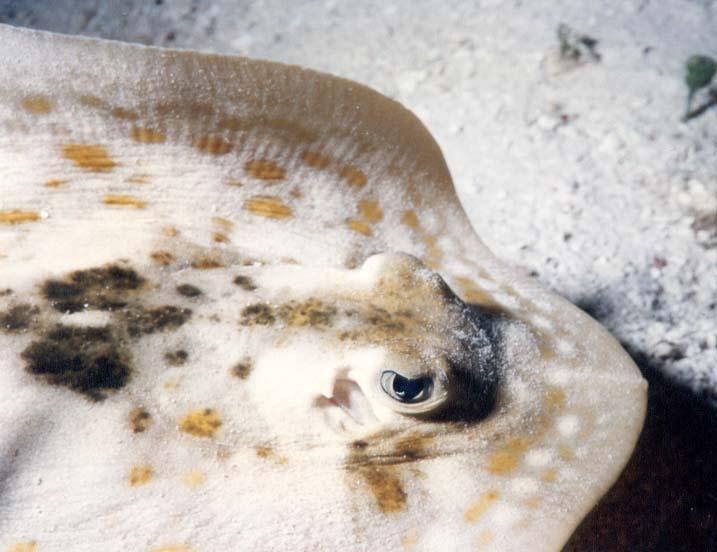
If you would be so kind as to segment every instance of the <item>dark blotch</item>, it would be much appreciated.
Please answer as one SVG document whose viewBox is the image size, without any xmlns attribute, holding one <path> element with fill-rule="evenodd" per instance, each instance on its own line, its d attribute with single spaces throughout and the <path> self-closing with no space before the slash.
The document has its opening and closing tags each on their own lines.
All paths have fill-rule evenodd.
<svg viewBox="0 0 717 552">
<path fill-rule="evenodd" d="M 171 305 L 167 305 L 151 309 L 138 309 L 128 314 L 127 328 L 128 334 L 132 337 L 137 337 L 158 332 L 179 329 L 191 316 L 193 312 L 189 309 L 185 309 Z"/>
<path fill-rule="evenodd" d="M 129 415 L 129 423 L 131 428 L 134 433 L 141 433 L 147 430 L 151 424 L 151 415 L 144 407 L 139 407 L 132 410 Z"/>
<path fill-rule="evenodd" d="M 180 294 L 186 297 L 193 298 L 200 296 L 203 292 L 198 288 L 190 284 L 181 284 L 176 287 L 176 291 Z"/>
<path fill-rule="evenodd" d="M 73 313 L 81 311 L 87 308 L 111 311 L 123 308 L 128 304 L 125 298 L 126 293 L 139 289 L 145 280 L 133 270 L 114 265 L 110 266 L 77 271 L 71 273 L 63 280 L 51 279 L 46 281 L 42 287 L 42 294 L 52 305 L 56 311 Z"/>
<path fill-rule="evenodd" d="M 164 354 L 164 358 L 166 362 L 172 366 L 179 366 L 184 365 L 188 358 L 188 352 L 180 349 L 175 351 L 169 351 Z"/>
<path fill-rule="evenodd" d="M 254 283 L 252 279 L 247 276 L 241 275 L 237 275 L 234 280 L 234 284 L 240 287 L 246 291 L 253 291 L 257 289 L 257 287 Z"/>
<path fill-rule="evenodd" d="M 130 373 L 127 357 L 119 348 L 109 327 L 76 327 L 60 325 L 51 330 L 44 338 L 31 343 L 20 355 L 27 362 L 26 371 L 54 385 L 62 385 L 96 400 L 101 400 L 105 398 L 103 391 L 119 389 L 127 383 Z"/>
<path fill-rule="evenodd" d="M 249 377 L 252 369 L 252 362 L 250 358 L 246 357 L 239 362 L 232 368 L 231 373 L 236 377 L 240 379 L 245 380 Z"/>
<path fill-rule="evenodd" d="M 258 303 L 247 306 L 243 309 L 241 313 L 242 318 L 240 323 L 245 326 L 256 325 L 269 325 L 275 323 L 275 316 L 271 307 L 264 303 Z"/>
<path fill-rule="evenodd" d="M 38 308 L 28 304 L 21 304 L 15 306 L 4 312 L 0 312 L 0 330 L 11 332 L 17 332 L 25 330 L 32 326 L 39 311 Z"/>
</svg>

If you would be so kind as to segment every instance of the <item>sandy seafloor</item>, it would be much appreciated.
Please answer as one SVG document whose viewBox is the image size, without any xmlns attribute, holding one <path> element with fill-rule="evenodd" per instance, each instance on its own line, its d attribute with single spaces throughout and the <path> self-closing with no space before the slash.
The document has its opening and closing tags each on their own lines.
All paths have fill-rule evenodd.
<svg viewBox="0 0 717 552">
<path fill-rule="evenodd" d="M 460 197 L 480 236 L 497 255 L 582 307 L 608 327 L 627 348 L 651 383 L 647 424 L 636 453 L 620 482 L 586 521 L 570 543 L 569 550 L 717 550 L 717 180 L 717 105 L 685 123 L 685 60 L 694 53 L 717 57 L 717 0 L 621 0 L 337 1 L 137 0 L 127 1 L 53 0 L 0 0 L 0 22 L 150 44 L 237 54 L 298 64 L 362 82 L 403 103 L 421 118 L 443 149 Z M 560 22 L 597 41 L 592 52 L 582 44 L 578 60 L 560 58 L 557 29 Z M 695 98 L 694 107 L 710 100 L 704 88 Z"/>
</svg>

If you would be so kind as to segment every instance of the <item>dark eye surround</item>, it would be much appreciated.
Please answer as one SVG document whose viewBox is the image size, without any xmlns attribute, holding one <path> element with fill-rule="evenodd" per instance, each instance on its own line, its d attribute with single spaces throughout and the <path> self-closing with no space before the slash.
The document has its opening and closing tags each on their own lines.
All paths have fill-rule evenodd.
<svg viewBox="0 0 717 552">
<path fill-rule="evenodd" d="M 381 386 L 385 393 L 395 400 L 403 403 L 410 404 L 421 403 L 431 398 L 433 387 L 433 378 L 429 376 L 423 376 L 416 378 L 409 378 L 391 370 L 387 370 L 382 373 L 380 378 Z"/>
</svg>

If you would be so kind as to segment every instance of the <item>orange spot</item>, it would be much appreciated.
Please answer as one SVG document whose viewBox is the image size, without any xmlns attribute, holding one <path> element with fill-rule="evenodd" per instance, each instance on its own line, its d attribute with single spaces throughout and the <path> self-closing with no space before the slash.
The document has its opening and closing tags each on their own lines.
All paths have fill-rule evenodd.
<svg viewBox="0 0 717 552">
<path fill-rule="evenodd" d="M 191 264 L 192 268 L 202 270 L 206 270 L 220 268 L 224 267 L 223 263 L 215 259 L 208 257 L 200 257 L 193 260 Z"/>
<path fill-rule="evenodd" d="M 23 542 L 18 542 L 10 546 L 7 550 L 7 552 L 37 552 L 37 546 L 36 541 L 25 541 Z"/>
<path fill-rule="evenodd" d="M 557 477 L 557 473 L 555 469 L 548 469 L 543 472 L 541 476 L 541 480 L 545 482 L 551 483 L 555 481 Z"/>
<path fill-rule="evenodd" d="M 130 183 L 139 184 L 143 184 L 148 183 L 149 179 L 148 175 L 145 175 L 139 174 L 137 175 L 133 175 L 126 179 L 126 182 Z"/>
<path fill-rule="evenodd" d="M 556 357 L 556 353 L 551 343 L 549 338 L 541 332 L 538 336 L 538 348 L 542 359 L 547 362 L 555 358 Z"/>
<path fill-rule="evenodd" d="M 285 170 L 273 162 L 268 160 L 253 160 L 246 163 L 245 170 L 253 177 L 258 179 L 272 181 L 277 180 L 281 180 L 285 178 Z"/>
<path fill-rule="evenodd" d="M 52 110 L 52 105 L 47 97 L 40 95 L 35 95 L 33 96 L 28 96 L 21 101 L 22 108 L 31 113 L 41 115 L 50 113 Z"/>
<path fill-rule="evenodd" d="M 199 486 L 204 483 L 205 479 L 204 475 L 201 471 L 197 470 L 192 471 L 188 472 L 182 477 L 183 482 L 187 485 L 193 487 Z"/>
<path fill-rule="evenodd" d="M 159 264 L 163 265 L 167 265 L 171 264 L 175 260 L 172 254 L 166 251 L 155 251 L 150 254 L 150 258 Z"/>
<path fill-rule="evenodd" d="M 359 202 L 359 211 L 364 220 L 370 223 L 376 223 L 380 221 L 383 217 L 383 213 L 379 206 L 377 202 L 363 200 Z"/>
<path fill-rule="evenodd" d="M 41 219 L 41 215 L 39 213 L 32 211 L 27 211 L 15 209 L 15 210 L 0 211 L 0 225 L 14 225 L 37 221 Z"/>
<path fill-rule="evenodd" d="M 154 548 L 149 552 L 192 552 L 192 550 L 189 546 L 185 545 L 170 545 L 168 546 L 163 546 L 158 548 Z"/>
<path fill-rule="evenodd" d="M 405 550 L 412 550 L 416 546 L 418 539 L 416 531 L 411 531 L 403 537 L 401 541 L 402 545 Z"/>
<path fill-rule="evenodd" d="M 497 452 L 490 457 L 486 466 L 486 470 L 496 475 L 504 476 L 513 472 L 519 465 L 520 456 L 528 446 L 528 442 L 525 439 L 517 438 L 508 442 L 503 450 Z"/>
<path fill-rule="evenodd" d="M 415 230 L 419 229 L 419 221 L 415 211 L 411 210 L 407 210 L 403 212 L 403 213 L 401 222 L 405 225 Z"/>
<path fill-rule="evenodd" d="M 347 181 L 351 185 L 359 187 L 363 187 L 367 182 L 367 178 L 364 172 L 354 166 L 349 166 L 344 167 L 340 170 L 339 175 Z"/>
<path fill-rule="evenodd" d="M 52 179 L 45 181 L 43 185 L 46 187 L 53 188 L 59 187 L 67 183 L 68 182 L 67 180 L 57 179 Z"/>
<path fill-rule="evenodd" d="M 233 179 L 231 179 L 226 181 L 225 180 L 225 184 L 229 186 L 236 187 L 240 187 L 244 184 L 241 181 Z"/>
<path fill-rule="evenodd" d="M 307 165 L 319 170 L 324 169 L 330 164 L 330 158 L 320 153 L 311 151 L 307 151 L 302 154 L 301 158 L 303 162 Z"/>
<path fill-rule="evenodd" d="M 540 497 L 534 496 L 532 497 L 526 498 L 522 503 L 525 507 L 531 509 L 535 509 L 540 505 L 541 501 Z"/>
<path fill-rule="evenodd" d="M 489 545 L 493 541 L 494 537 L 494 533 L 490 529 L 486 529 L 479 534 L 477 544 L 479 548 L 482 548 Z"/>
<path fill-rule="evenodd" d="M 372 232 L 369 226 L 363 222 L 355 219 L 348 219 L 346 222 L 347 227 L 355 232 L 359 233 L 365 236 L 372 236 Z"/>
<path fill-rule="evenodd" d="M 179 428 L 182 432 L 199 437 L 212 437 L 222 424 L 221 420 L 216 412 L 211 408 L 190 411 L 179 423 Z"/>
<path fill-rule="evenodd" d="M 213 223 L 226 229 L 231 229 L 233 228 L 234 224 L 233 222 L 225 218 L 221 217 L 213 217 L 212 220 Z"/>
<path fill-rule="evenodd" d="M 221 138 L 216 136 L 205 136 L 198 139 L 194 144 L 196 148 L 207 153 L 218 155 L 226 154 L 231 150 L 232 144 Z"/>
<path fill-rule="evenodd" d="M 140 200 L 132 196 L 124 195 L 107 195 L 102 198 L 102 202 L 105 204 L 115 206 L 128 207 L 138 209 L 144 209 L 147 205 L 145 201 Z"/>
<path fill-rule="evenodd" d="M 491 295 L 476 285 L 473 281 L 468 278 L 462 277 L 456 277 L 456 282 L 460 288 L 463 300 L 467 302 L 490 308 L 497 308 L 499 305 L 494 300 Z"/>
<path fill-rule="evenodd" d="M 276 196 L 255 196 L 245 201 L 244 205 L 244 209 L 255 215 L 276 219 L 285 219 L 293 217 L 293 213 L 290 207 L 286 205 Z"/>
<path fill-rule="evenodd" d="M 96 172 L 107 172 L 117 165 L 109 156 L 107 150 L 102 146 L 72 143 L 63 145 L 61 149 L 63 157 L 72 161 L 79 167 Z"/>
<path fill-rule="evenodd" d="M 178 229 L 175 227 L 171 226 L 167 226 L 162 229 L 163 234 L 168 237 L 176 237 L 179 233 Z"/>
<path fill-rule="evenodd" d="M 142 465 L 140 466 L 136 466 L 131 469 L 129 477 L 129 481 L 130 485 L 134 487 L 143 485 L 149 482 L 152 477 L 154 472 L 151 466 L 147 465 Z"/>
<path fill-rule="evenodd" d="M 80 95 L 79 98 L 79 102 L 83 105 L 90 107 L 97 108 L 102 108 L 106 107 L 106 103 L 98 97 L 91 95 Z"/>
<path fill-rule="evenodd" d="M 131 131 L 131 135 L 132 139 L 138 142 L 147 144 L 156 143 L 161 143 L 165 141 L 165 136 L 160 132 L 149 128 L 134 126 Z"/>
<path fill-rule="evenodd" d="M 139 118 L 138 114 L 136 112 L 120 107 L 116 107 L 118 108 L 113 108 L 110 112 L 111 116 L 117 118 L 126 120 L 135 121 Z M 101 105 L 97 107 L 101 107 Z"/>
<path fill-rule="evenodd" d="M 499 497 L 499 492 L 494 489 L 483 494 L 467 508 L 464 514 L 464 520 L 468 523 L 476 523 L 485 513 L 489 508 Z"/>
<path fill-rule="evenodd" d="M 213 234 L 213 241 L 217 243 L 226 243 L 230 242 L 230 238 L 225 234 L 220 232 L 216 232 L 214 233 Z"/>
</svg>

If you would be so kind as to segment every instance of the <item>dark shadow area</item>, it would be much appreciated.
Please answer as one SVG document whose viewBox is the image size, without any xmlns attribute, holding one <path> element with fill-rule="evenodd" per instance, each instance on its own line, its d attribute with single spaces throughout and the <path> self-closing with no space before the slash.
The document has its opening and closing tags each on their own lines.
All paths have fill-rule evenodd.
<svg viewBox="0 0 717 552">
<path fill-rule="evenodd" d="M 717 550 L 717 412 L 690 392 L 666 380 L 649 362 L 646 354 L 639 351 L 629 351 L 649 382 L 648 408 L 644 428 L 634 453 L 618 482 L 585 519 L 562 552 L 594 551 L 605 552 L 643 551 L 648 552 L 705 552 Z"/>
</svg>

